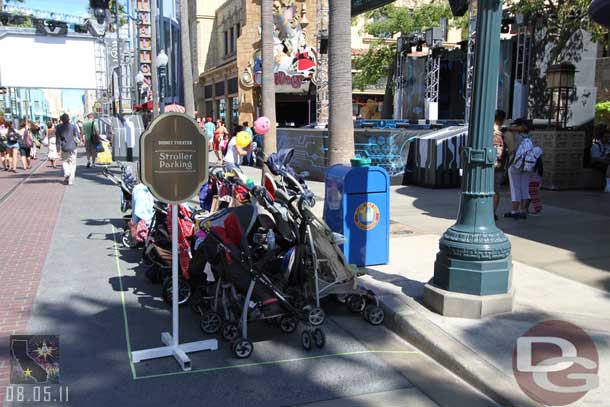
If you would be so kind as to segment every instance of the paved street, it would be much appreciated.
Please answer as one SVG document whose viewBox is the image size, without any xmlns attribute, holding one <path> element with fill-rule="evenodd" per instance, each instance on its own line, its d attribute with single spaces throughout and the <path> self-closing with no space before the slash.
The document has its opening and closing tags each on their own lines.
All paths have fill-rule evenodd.
<svg viewBox="0 0 610 407">
<path fill-rule="evenodd" d="M 304 352 L 296 334 L 286 335 L 263 324 L 254 329 L 255 354 L 246 361 L 237 361 L 222 341 L 219 351 L 192 354 L 193 372 L 182 373 L 172 357 L 131 365 L 127 351 L 160 346 L 160 333 L 171 326 L 169 307 L 159 298 L 160 287 L 149 283 L 138 269 L 138 252 L 121 249 L 115 242 L 117 228 L 120 224 L 119 190 L 99 174 L 99 169 L 86 169 L 80 166 L 75 185 L 64 190 L 57 177 L 44 178 L 39 182 L 28 181 L 9 199 L 16 199 L 18 191 L 26 199 L 31 196 L 48 203 L 48 199 L 39 196 L 44 187 L 46 194 L 64 194 L 53 236 L 46 236 L 50 245 L 47 255 L 39 251 L 31 257 L 43 257 L 44 265 L 34 306 L 27 329 L 30 334 L 59 334 L 61 346 L 61 383 L 70 386 L 71 406 L 133 405 L 224 405 L 239 406 L 309 405 L 332 406 L 337 405 L 490 406 L 494 403 L 384 327 L 373 327 L 338 304 L 324 304 L 332 316 L 326 324 L 327 346 L 322 350 Z M 183 308 L 181 316 L 181 341 L 202 340 L 197 318 L 189 308 Z M 3 296 L 2 302 L 10 301 L 10 296 Z"/>
</svg>

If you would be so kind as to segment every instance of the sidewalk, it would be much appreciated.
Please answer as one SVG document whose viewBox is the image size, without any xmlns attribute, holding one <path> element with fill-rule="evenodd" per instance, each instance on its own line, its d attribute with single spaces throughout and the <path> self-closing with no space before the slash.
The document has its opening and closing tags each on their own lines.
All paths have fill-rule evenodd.
<svg viewBox="0 0 610 407">
<path fill-rule="evenodd" d="M 60 207 L 63 199 L 64 187 L 61 183 L 61 170 L 48 168 L 47 163 L 40 159 L 33 162 L 33 171 L 19 171 L 17 175 L 5 173 L 0 175 L 0 186 L 4 199 L 0 204 L 0 216 L 2 220 L 2 231 L 3 241 L 0 253 L 0 324 L 0 350 L 8 349 L 8 340 L 10 335 L 22 334 L 26 332 L 26 325 L 32 313 L 32 306 L 38 290 L 42 272 L 56 224 Z M 9 366 L 8 353 L 3 351 L 0 355 L 0 399 L 4 401 L 5 387 L 9 381 Z M 24 183 L 19 186 L 9 196 L 4 195 L 11 189 L 28 176 Z"/>
<path fill-rule="evenodd" d="M 529 406 L 538 405 L 521 391 L 513 375 L 512 357 L 517 338 L 537 323 L 548 320 L 568 321 L 584 329 L 594 340 L 600 359 L 599 386 L 573 405 L 610 406 L 607 392 L 610 387 L 610 315 L 603 312 L 610 309 L 610 229 L 610 195 L 591 191 L 543 191 L 544 215 L 521 222 L 502 218 L 497 222 L 511 240 L 513 261 L 513 284 L 516 289 L 515 307 L 512 313 L 475 320 L 444 317 L 430 311 L 422 304 L 423 286 L 432 278 L 439 239 L 443 232 L 454 223 L 459 203 L 459 189 L 434 190 L 410 186 L 391 186 L 390 265 L 367 268 L 368 274 L 364 280 L 381 298 L 388 314 L 386 324 L 396 332 L 503 406 Z M 323 211 L 324 183 L 307 182 L 319 200 L 314 210 L 321 215 Z M 499 215 L 509 209 L 510 199 L 504 190 Z M 256 170 L 247 167 L 246 171 L 255 181 L 260 178 Z"/>
</svg>

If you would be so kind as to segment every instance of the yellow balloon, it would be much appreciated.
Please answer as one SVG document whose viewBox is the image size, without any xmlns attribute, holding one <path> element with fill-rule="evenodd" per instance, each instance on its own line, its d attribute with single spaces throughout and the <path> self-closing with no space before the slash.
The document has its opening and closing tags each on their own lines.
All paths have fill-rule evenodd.
<svg viewBox="0 0 610 407">
<path fill-rule="evenodd" d="M 236 139 L 236 144 L 241 147 L 244 148 L 248 147 L 251 143 L 251 138 L 248 132 L 246 131 L 240 131 L 242 132 L 238 132 L 236 136 L 237 140 Z"/>
</svg>

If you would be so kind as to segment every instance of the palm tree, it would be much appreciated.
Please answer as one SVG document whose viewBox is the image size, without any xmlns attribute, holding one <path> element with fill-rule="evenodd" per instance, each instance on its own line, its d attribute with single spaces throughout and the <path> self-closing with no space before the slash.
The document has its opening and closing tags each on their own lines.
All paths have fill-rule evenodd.
<svg viewBox="0 0 610 407">
<path fill-rule="evenodd" d="M 354 136 L 352 112 L 351 31 L 351 0 L 330 0 L 329 5 L 329 131 L 329 166 L 340 163 L 347 163 L 354 155 Z"/>
<path fill-rule="evenodd" d="M 186 114 L 193 118 L 195 114 L 193 75 L 191 53 L 190 33 L 189 22 L 189 7 L 188 0 L 180 0 L 180 15 L 181 19 L 180 30 L 182 57 L 182 65 L 184 89 L 184 99 Z"/>
<path fill-rule="evenodd" d="M 273 31 L 274 27 L 273 14 L 273 4 L 272 0 L 262 0 L 261 10 L 262 26 L 262 62 L 263 66 L 262 79 L 262 93 L 263 115 L 267 117 L 271 123 L 271 128 L 264 137 L 264 151 L 267 155 L 276 151 L 276 110 L 274 79 Z"/>
</svg>

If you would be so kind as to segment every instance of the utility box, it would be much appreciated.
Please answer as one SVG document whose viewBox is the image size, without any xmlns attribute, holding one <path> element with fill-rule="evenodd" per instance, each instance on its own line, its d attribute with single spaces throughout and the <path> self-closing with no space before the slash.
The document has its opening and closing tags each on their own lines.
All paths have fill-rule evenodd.
<svg viewBox="0 0 610 407">
<path fill-rule="evenodd" d="M 344 235 L 346 240 L 343 249 L 347 262 L 360 267 L 374 265 L 385 264 L 389 263 L 389 236 L 390 204 L 389 199 L 390 187 L 390 180 L 388 174 L 382 167 L 362 165 L 355 161 L 352 166 L 338 164 L 329 168 L 326 174 L 325 183 L 325 193 L 324 216 L 325 221 L 334 232 Z"/>
</svg>

